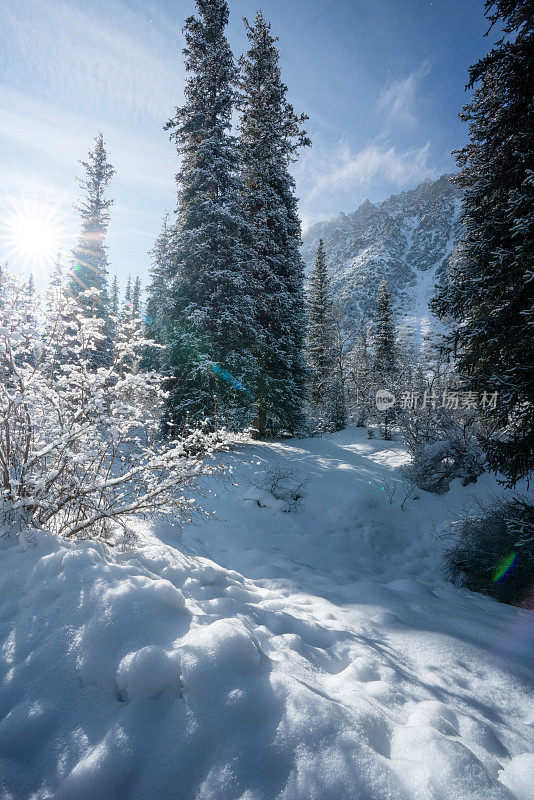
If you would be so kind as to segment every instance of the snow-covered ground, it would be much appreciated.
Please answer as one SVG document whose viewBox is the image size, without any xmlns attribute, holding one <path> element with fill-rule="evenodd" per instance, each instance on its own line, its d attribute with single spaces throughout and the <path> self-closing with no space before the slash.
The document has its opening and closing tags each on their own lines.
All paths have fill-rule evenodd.
<svg viewBox="0 0 534 800">
<path fill-rule="evenodd" d="M 534 783 L 534 612 L 508 607 L 449 585 L 441 578 L 439 529 L 475 497 L 499 491 L 492 477 L 484 476 L 475 487 L 454 486 L 444 498 L 424 494 L 405 502 L 399 469 L 406 456 L 400 445 L 366 440 L 362 431 L 350 430 L 326 438 L 251 445 L 227 458 L 235 464 L 232 478 L 205 485 L 213 491 L 203 501 L 216 515 L 182 531 L 172 525 L 137 523 L 139 543 L 129 552 L 112 552 L 92 543 L 65 544 L 40 534 L 24 544 L 4 542 L 0 555 L 0 797 L 4 800 L 194 800 L 532 800 Z M 276 500 L 264 487 L 273 469 L 295 470 L 290 482 L 307 480 L 301 501 Z"/>
</svg>

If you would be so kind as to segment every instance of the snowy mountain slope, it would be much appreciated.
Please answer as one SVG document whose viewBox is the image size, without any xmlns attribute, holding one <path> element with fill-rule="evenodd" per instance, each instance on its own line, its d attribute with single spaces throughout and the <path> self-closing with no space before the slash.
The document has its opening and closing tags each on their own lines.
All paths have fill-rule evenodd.
<svg viewBox="0 0 534 800">
<path fill-rule="evenodd" d="M 429 325 L 428 302 L 434 291 L 435 282 L 443 274 L 460 233 L 459 220 L 462 192 L 445 175 L 435 181 L 426 181 L 413 190 L 392 196 L 381 203 L 373 204 L 366 200 L 354 213 L 347 215 L 342 213 L 329 221 L 315 224 L 304 234 L 302 253 L 308 268 L 312 267 L 319 238 L 323 237 L 331 271 L 333 289 L 347 313 L 353 317 L 363 313 L 369 315 L 374 309 L 377 287 L 383 279 L 387 280 L 399 314 L 406 317 L 406 322 L 418 329 Z"/>
<path fill-rule="evenodd" d="M 432 532 L 477 496 L 500 491 L 491 477 L 485 475 L 475 487 L 454 486 L 443 498 L 425 494 L 405 504 L 398 471 L 406 456 L 402 446 L 365 439 L 361 431 L 351 430 L 325 438 L 252 445 L 229 457 L 235 467 L 232 481 L 220 480 L 207 500 L 216 517 L 180 531 L 166 524 L 138 523 L 139 546 L 127 553 L 110 552 L 93 543 L 61 544 L 48 536 L 36 535 L 36 546 L 5 542 L 0 573 L 0 797 L 4 800 L 147 800 L 393 800 L 528 800 L 534 778 L 533 613 L 509 607 L 448 585 L 439 574 L 439 545 Z M 281 469 L 292 486 L 307 480 L 300 501 L 276 500 L 265 487 Z"/>
</svg>

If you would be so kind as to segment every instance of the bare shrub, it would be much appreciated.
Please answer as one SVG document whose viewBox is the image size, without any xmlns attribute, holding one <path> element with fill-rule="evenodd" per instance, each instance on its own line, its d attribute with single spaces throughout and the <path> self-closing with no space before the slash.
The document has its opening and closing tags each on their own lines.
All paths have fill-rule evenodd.
<svg viewBox="0 0 534 800">
<path fill-rule="evenodd" d="M 297 476 L 297 471 L 293 468 L 285 466 L 280 463 L 276 463 L 266 469 L 264 473 L 259 477 L 250 479 L 251 485 L 262 491 L 266 491 L 275 499 L 283 502 L 287 504 L 289 508 L 293 507 L 302 500 L 304 489 L 308 482 L 309 478 L 299 479 Z"/>
</svg>

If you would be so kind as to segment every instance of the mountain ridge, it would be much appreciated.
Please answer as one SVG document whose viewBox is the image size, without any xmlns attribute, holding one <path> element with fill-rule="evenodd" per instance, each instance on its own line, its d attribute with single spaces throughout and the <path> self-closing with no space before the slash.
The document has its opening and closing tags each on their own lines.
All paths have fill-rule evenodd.
<svg viewBox="0 0 534 800">
<path fill-rule="evenodd" d="M 365 199 L 357 209 L 349 214 L 342 212 L 329 220 L 316 223 L 307 230 L 303 237 L 302 254 L 307 273 L 312 267 L 319 238 L 323 239 L 330 271 L 333 292 L 349 322 L 363 315 L 371 316 L 375 306 L 376 292 L 381 281 L 385 279 L 388 283 L 396 313 L 422 335 L 438 321 L 431 319 L 428 303 L 435 290 L 435 284 L 442 279 L 461 233 L 460 217 L 463 192 L 451 182 L 452 174 L 445 174 L 433 181 L 428 179 L 415 187 L 375 204 Z"/>
</svg>

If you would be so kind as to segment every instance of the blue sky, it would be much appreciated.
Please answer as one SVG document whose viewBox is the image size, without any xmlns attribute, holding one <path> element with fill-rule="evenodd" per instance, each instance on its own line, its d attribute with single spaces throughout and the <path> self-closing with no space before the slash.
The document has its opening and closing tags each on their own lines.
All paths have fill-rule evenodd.
<svg viewBox="0 0 534 800">
<path fill-rule="evenodd" d="M 11 215 L 29 201 L 51 207 L 61 226 L 63 250 L 68 251 L 76 235 L 76 218 L 71 208 L 78 194 L 75 178 L 97 131 L 102 130 L 116 174 L 109 193 L 115 198 L 109 237 L 111 269 L 124 281 L 128 271 L 146 281 L 149 262 L 147 254 L 158 231 L 164 209 L 174 210 L 177 156 L 162 127 L 182 98 L 184 73 L 181 56 L 183 20 L 194 10 L 193 0 L 8 0 L 0 8 L 0 260 L 6 260 L 8 243 L 1 235 Z M 468 131 L 456 116 L 466 97 L 467 67 L 485 53 L 497 35 L 484 39 L 483 0 L 266 0 L 260 6 L 279 38 L 284 78 L 296 110 L 309 114 L 308 130 L 313 142 L 294 169 L 304 226 L 354 209 L 366 198 L 377 201 L 455 168 L 450 152 L 464 143 Z M 230 0 L 229 38 L 237 56 L 246 46 L 241 14 L 252 18 L 259 4 L 250 0 Z"/>
</svg>

